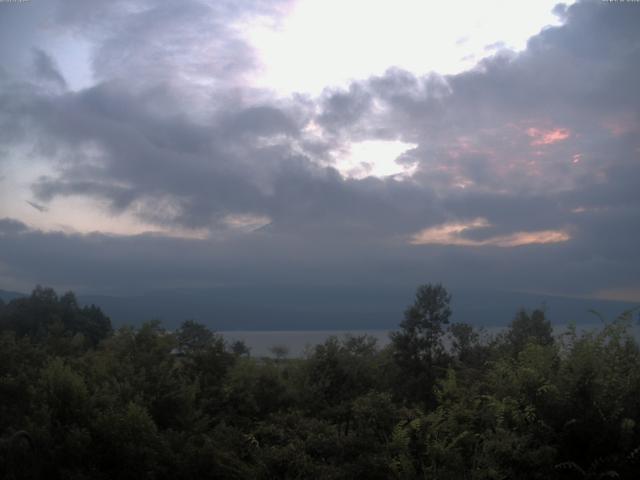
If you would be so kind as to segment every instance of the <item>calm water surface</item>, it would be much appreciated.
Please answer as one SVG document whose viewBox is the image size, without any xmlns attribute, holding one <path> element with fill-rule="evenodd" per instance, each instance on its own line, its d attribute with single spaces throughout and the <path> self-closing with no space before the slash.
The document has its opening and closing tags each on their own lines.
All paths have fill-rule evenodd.
<svg viewBox="0 0 640 480">
<path fill-rule="evenodd" d="M 382 348 L 389 343 L 389 335 L 392 330 L 354 330 L 350 331 L 336 330 L 323 330 L 319 331 L 220 331 L 227 341 L 243 340 L 251 350 L 251 356 L 274 356 L 270 350 L 273 346 L 283 346 L 287 348 L 289 357 L 299 357 L 304 355 L 306 350 L 325 341 L 331 336 L 337 336 L 341 338 L 348 334 L 358 336 L 367 334 L 377 339 L 377 345 Z M 577 326 L 578 331 L 590 330 L 602 328 L 602 324 L 585 324 Z M 502 331 L 505 327 L 487 327 L 482 330 L 487 335 L 494 335 Z M 567 325 L 556 325 L 553 332 L 557 335 L 563 333 L 566 329 Z M 640 326 L 636 324 L 632 327 L 636 339 L 640 339 Z"/>
</svg>

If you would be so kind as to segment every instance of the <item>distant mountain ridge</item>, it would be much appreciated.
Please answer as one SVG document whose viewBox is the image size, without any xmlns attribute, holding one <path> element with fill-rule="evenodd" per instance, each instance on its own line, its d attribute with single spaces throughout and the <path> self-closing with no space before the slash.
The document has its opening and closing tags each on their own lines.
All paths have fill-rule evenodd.
<svg viewBox="0 0 640 480">
<path fill-rule="evenodd" d="M 110 317 L 115 326 L 126 324 L 137 325 L 151 319 L 160 319 L 167 328 L 174 328 L 186 319 L 193 319 L 203 323 L 215 330 L 357 330 L 396 329 L 403 316 L 404 309 L 413 301 L 414 290 L 410 288 L 392 287 L 279 287 L 219 287 L 207 289 L 178 289 L 151 292 L 136 296 L 78 295 L 79 302 L 84 305 L 96 304 Z M 609 320 L 638 305 L 626 302 L 576 298 L 527 293 L 453 289 L 452 322 L 462 321 L 478 326 L 494 327 L 508 324 L 520 308 L 532 309 L 544 307 L 553 324 L 564 324 L 574 321 L 579 324 L 600 322 L 589 310 L 595 310 Z M 0 297 L 6 302 L 24 295 L 18 292 L 0 290 Z"/>
<path fill-rule="evenodd" d="M 14 299 L 24 297 L 29 295 L 22 293 L 19 292 L 2 290 L 0 288 L 0 299 L 6 303 Z"/>
</svg>

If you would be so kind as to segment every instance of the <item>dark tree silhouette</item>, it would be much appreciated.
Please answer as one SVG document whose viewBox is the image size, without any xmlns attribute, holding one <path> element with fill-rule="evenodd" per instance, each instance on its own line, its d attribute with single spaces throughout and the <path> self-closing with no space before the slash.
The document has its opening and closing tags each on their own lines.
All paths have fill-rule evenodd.
<svg viewBox="0 0 640 480">
<path fill-rule="evenodd" d="M 451 312 L 450 306 L 451 296 L 441 284 L 425 284 L 417 288 L 414 303 L 404 313 L 405 318 L 400 324 L 401 331 L 391 334 L 394 359 L 400 369 L 406 397 L 410 399 L 430 403 L 433 399 L 433 388 L 436 375 L 435 369 L 436 363 L 444 354 L 442 339 L 444 331 L 443 326 L 449 323 Z"/>
</svg>

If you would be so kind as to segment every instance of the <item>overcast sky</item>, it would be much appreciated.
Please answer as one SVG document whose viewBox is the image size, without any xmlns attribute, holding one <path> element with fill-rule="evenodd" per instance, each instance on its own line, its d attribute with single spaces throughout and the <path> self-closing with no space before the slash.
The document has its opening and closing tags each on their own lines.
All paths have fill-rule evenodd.
<svg viewBox="0 0 640 480">
<path fill-rule="evenodd" d="M 562 5 L 547 1 L 426 2 L 421 0 L 372 1 L 150 0 L 131 1 L 35 0 L 0 3 L 0 288 L 30 290 L 36 283 L 93 292 L 145 291 L 158 288 L 261 284 L 302 285 L 410 285 L 439 281 L 453 287 L 477 287 L 640 301 L 640 4 L 585 1 Z"/>
</svg>

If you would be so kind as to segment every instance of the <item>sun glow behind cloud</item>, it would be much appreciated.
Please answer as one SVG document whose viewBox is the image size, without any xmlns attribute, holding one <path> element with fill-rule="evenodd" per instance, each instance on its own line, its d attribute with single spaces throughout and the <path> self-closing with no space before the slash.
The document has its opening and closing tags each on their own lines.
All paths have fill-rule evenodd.
<svg viewBox="0 0 640 480">
<path fill-rule="evenodd" d="M 350 145 L 348 153 L 339 157 L 335 166 L 344 177 L 360 179 L 372 176 L 377 178 L 392 176 L 402 179 L 412 175 L 416 167 L 416 163 L 398 163 L 398 158 L 405 152 L 416 147 L 416 145 L 399 141 L 372 140 L 372 141 L 355 142 Z"/>
<path fill-rule="evenodd" d="M 258 86 L 272 89 L 283 95 L 298 92 L 317 94 L 327 86 L 342 86 L 352 79 L 362 79 L 374 74 L 381 74 L 390 67 L 398 67 L 419 74 L 429 73 L 454 74 L 471 68 L 480 60 L 501 48 L 524 50 L 527 39 L 545 26 L 559 24 L 559 20 L 552 12 L 556 0 L 546 0 L 535 2 L 510 2 L 502 0 L 489 0 L 482 2 L 427 2 L 420 0 L 399 0 L 392 2 L 364 0 L 351 0 L 347 2 L 339 0 L 300 0 L 283 20 L 274 23 L 271 19 L 258 18 L 238 26 L 256 50 L 261 69 L 252 80 Z"/>
<path fill-rule="evenodd" d="M 514 247 L 535 244 L 547 244 L 565 242 L 570 239 L 570 235 L 564 231 L 558 230 L 523 231 L 510 234 L 490 237 L 482 240 L 476 240 L 464 237 L 463 234 L 467 231 L 490 227 L 492 225 L 484 218 L 477 218 L 470 221 L 447 223 L 422 230 L 411 237 L 410 243 L 414 245 L 426 245 L 430 244 L 441 245 L 468 246 L 483 246 Z"/>
</svg>

